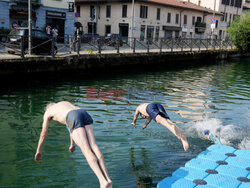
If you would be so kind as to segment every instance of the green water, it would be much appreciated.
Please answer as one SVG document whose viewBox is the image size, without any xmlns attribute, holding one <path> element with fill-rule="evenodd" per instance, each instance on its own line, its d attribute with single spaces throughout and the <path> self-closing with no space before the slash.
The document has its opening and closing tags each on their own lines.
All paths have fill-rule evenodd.
<svg viewBox="0 0 250 188">
<path fill-rule="evenodd" d="M 174 171 L 207 147 L 213 143 L 203 139 L 199 131 L 205 127 L 227 127 L 228 134 L 222 135 L 224 143 L 242 149 L 250 149 L 250 99 L 250 59 L 244 59 L 217 63 L 216 65 L 174 70 L 161 69 L 152 71 L 146 70 L 135 70 L 131 73 L 120 73 L 110 75 L 87 78 L 80 75 L 72 75 L 71 77 L 57 76 L 45 80 L 31 79 L 27 82 L 2 87 L 0 91 L 0 187 L 74 187 L 95 188 L 99 186 L 98 181 L 78 149 L 72 154 L 68 152 L 69 140 L 67 129 L 60 124 L 52 122 L 49 131 L 43 150 L 43 158 L 38 163 L 33 160 L 41 128 L 43 112 L 47 103 L 67 100 L 80 107 L 86 109 L 95 121 L 93 126 L 97 141 L 104 155 L 108 171 L 113 183 L 113 188 L 144 187 L 155 187 L 159 181 L 168 176 Z M 136 129 L 130 125 L 136 106 L 144 102 L 159 102 L 165 107 L 172 121 L 178 124 L 190 143 L 190 148 L 188 152 L 184 152 L 180 141 L 175 138 L 167 129 L 153 122 L 145 130 L 141 129 L 145 120 L 139 118 Z M 90 88 L 95 89 L 100 93 L 93 93 L 97 100 L 90 100 L 88 92 Z M 121 97 L 117 96 L 119 91 Z"/>
</svg>

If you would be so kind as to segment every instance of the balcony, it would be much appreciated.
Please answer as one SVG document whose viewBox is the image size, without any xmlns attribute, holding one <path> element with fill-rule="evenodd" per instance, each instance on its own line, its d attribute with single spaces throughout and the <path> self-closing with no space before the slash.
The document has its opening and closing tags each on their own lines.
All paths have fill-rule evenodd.
<svg viewBox="0 0 250 188">
<path fill-rule="evenodd" d="M 206 23 L 204 22 L 195 22 L 195 28 L 202 28 L 206 29 Z"/>
</svg>

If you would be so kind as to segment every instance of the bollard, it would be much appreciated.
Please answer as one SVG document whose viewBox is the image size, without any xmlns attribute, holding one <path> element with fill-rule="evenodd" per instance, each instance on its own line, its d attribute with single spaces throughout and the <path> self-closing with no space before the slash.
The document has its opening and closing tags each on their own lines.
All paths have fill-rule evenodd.
<svg viewBox="0 0 250 188">
<path fill-rule="evenodd" d="M 52 39 L 51 46 L 51 54 L 54 59 L 55 55 L 55 39 L 53 36 L 52 38 L 51 41 Z"/>
</svg>

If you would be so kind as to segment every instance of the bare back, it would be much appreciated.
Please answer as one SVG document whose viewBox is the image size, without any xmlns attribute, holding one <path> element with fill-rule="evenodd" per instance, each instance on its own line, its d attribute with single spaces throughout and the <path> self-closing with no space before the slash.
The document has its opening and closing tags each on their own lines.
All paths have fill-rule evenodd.
<svg viewBox="0 0 250 188">
<path fill-rule="evenodd" d="M 65 101 L 63 101 L 53 104 L 47 108 L 45 113 L 44 116 L 45 119 L 50 119 L 56 121 L 58 121 L 60 123 L 65 124 L 66 118 L 67 115 L 69 111 L 76 109 L 79 109 L 79 107 L 75 106 L 69 102 Z"/>
<path fill-rule="evenodd" d="M 137 107 L 137 109 L 139 112 L 140 113 L 145 116 L 148 117 L 149 115 L 146 111 L 146 107 L 149 106 L 147 105 L 151 103 L 143 103 L 141 104 Z"/>
</svg>

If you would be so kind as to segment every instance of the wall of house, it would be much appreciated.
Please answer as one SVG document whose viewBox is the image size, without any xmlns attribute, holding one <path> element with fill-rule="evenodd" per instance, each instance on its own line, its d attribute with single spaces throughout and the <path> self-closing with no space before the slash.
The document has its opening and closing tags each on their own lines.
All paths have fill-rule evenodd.
<svg viewBox="0 0 250 188">
<path fill-rule="evenodd" d="M 9 2 L 5 1 L 0 1 L 0 8 L 1 6 L 0 11 L 0 28 L 2 27 L 6 28 L 10 28 L 9 13 Z"/>
</svg>

